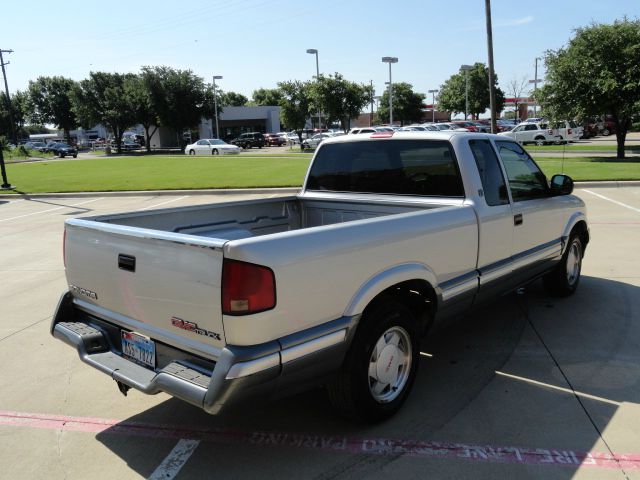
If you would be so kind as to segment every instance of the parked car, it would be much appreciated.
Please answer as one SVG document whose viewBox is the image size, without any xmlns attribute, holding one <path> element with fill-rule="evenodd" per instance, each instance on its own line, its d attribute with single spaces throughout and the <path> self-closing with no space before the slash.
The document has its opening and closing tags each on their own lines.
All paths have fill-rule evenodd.
<svg viewBox="0 0 640 480">
<path fill-rule="evenodd" d="M 130 140 L 123 140 L 121 143 L 121 150 L 128 151 L 136 150 L 140 149 L 140 144 Z"/>
<path fill-rule="evenodd" d="M 185 147 L 184 153 L 190 155 L 219 155 L 238 154 L 241 152 L 241 148 L 237 146 L 229 144 L 219 139 L 200 139 L 194 143 L 190 144 Z"/>
<path fill-rule="evenodd" d="M 266 145 L 265 138 L 263 134 L 259 132 L 253 132 L 249 133 L 244 133 L 235 139 L 231 140 L 231 144 L 235 145 L 244 149 L 249 149 L 255 147 L 261 148 Z"/>
<path fill-rule="evenodd" d="M 67 157 L 65 156 L 70 155 L 74 157 L 72 158 L 77 158 L 78 153 L 76 148 L 72 146 L 67 143 L 61 142 L 57 143 L 51 144 L 46 147 L 46 151 L 62 158 Z"/>
<path fill-rule="evenodd" d="M 546 145 L 554 142 L 559 139 L 557 132 L 549 128 L 547 124 L 543 123 L 530 123 L 524 122 L 508 131 L 498 133 L 498 135 L 511 138 L 522 144 L 533 143 L 539 146 Z"/>
<path fill-rule="evenodd" d="M 286 144 L 286 140 L 278 135 L 279 134 L 271 133 L 265 133 L 264 135 L 265 141 L 265 145 L 268 146 L 281 146 L 285 144 Z"/>
<path fill-rule="evenodd" d="M 319 133 L 314 135 L 310 138 L 303 140 L 302 145 L 302 149 L 312 149 L 317 147 L 321 142 L 327 138 L 334 137 L 336 135 L 326 132 L 328 133 Z"/>
<path fill-rule="evenodd" d="M 453 121 L 451 123 L 459 127 L 467 129 L 469 131 L 474 132 L 478 132 L 478 128 L 476 124 L 474 122 L 468 121 Z"/>
<path fill-rule="evenodd" d="M 600 135 L 607 136 L 616 133 L 615 123 L 611 117 L 607 116 L 598 122 L 598 127 Z"/>
<path fill-rule="evenodd" d="M 46 144 L 44 142 L 36 141 L 29 141 L 24 144 L 25 148 L 38 151 L 42 151 L 46 148 Z"/>
</svg>

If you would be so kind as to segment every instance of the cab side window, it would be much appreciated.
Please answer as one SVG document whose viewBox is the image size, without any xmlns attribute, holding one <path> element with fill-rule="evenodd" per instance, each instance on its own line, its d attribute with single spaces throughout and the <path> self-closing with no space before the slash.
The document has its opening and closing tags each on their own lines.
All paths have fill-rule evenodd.
<svg viewBox="0 0 640 480">
<path fill-rule="evenodd" d="M 490 206 L 503 205 L 509 203 L 505 181 L 495 152 L 489 140 L 470 140 L 469 145 L 473 153 L 482 183 L 485 201 Z"/>
<path fill-rule="evenodd" d="M 495 141 L 500 157 L 504 166 L 507 176 L 512 197 L 514 202 L 539 198 L 547 196 L 549 189 L 546 178 L 540 169 L 530 156 L 516 143 L 505 141 Z"/>
</svg>

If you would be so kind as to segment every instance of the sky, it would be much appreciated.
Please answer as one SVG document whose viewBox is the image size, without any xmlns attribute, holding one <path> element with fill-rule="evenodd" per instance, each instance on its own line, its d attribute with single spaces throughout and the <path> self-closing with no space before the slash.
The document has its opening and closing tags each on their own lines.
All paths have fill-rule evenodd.
<svg viewBox="0 0 640 480">
<path fill-rule="evenodd" d="M 86 79 L 91 71 L 138 72 L 142 66 L 168 66 L 192 71 L 210 83 L 213 75 L 223 76 L 215 82 L 219 88 L 244 94 L 248 99 L 257 88 L 275 88 L 280 80 L 311 80 L 316 72 L 315 55 L 307 54 L 306 49 L 318 49 L 320 73 L 327 74 L 340 73 L 349 80 L 368 84 L 372 81 L 377 94 L 381 94 L 389 75 L 388 65 L 380 61 L 384 55 L 400 59 L 392 67 L 393 82 L 409 82 L 417 93 L 437 89 L 464 64 L 487 61 L 484 0 L 325 0 L 321 2 L 282 0 L 196 0 L 182 1 L 150 0 L 95 2 L 68 0 L 61 2 L 27 0 L 23 2 L 3 2 L 0 49 L 14 51 L 4 54 L 9 91 L 26 90 L 29 81 L 41 76 L 61 75 L 77 80 Z M 640 18 L 640 0 L 492 0 L 494 63 L 500 86 L 505 90 L 509 82 L 534 79 L 534 59 L 566 45 L 576 29 L 593 23 L 610 23 L 625 16 L 631 19 Z M 544 66 L 541 62 L 538 77 L 544 78 Z"/>
</svg>

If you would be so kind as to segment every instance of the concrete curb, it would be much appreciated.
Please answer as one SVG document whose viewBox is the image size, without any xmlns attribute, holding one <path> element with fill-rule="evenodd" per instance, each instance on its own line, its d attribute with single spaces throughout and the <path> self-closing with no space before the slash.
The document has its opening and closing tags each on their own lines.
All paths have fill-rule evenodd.
<svg viewBox="0 0 640 480">
<path fill-rule="evenodd" d="M 295 194 L 300 191 L 300 187 L 288 188 L 222 189 L 178 190 L 126 191 L 92 192 L 48 193 L 24 194 L 0 194 L 0 199 L 33 198 L 65 198 L 88 197 L 117 197 L 140 196 L 175 196 L 186 195 L 190 196 L 203 195 L 235 195 L 258 194 Z"/>
<path fill-rule="evenodd" d="M 105 197 L 161 196 L 177 196 L 184 195 L 188 196 L 205 195 L 236 195 L 259 194 L 297 194 L 301 189 L 297 187 L 286 187 L 282 188 L 228 189 L 174 190 L 140 191 L 87 192 L 55 193 L 19 194 L 0 194 L 0 199 L 33 198 L 71 198 L 94 197 L 98 196 Z M 576 189 L 585 188 L 613 188 L 636 187 L 640 186 L 640 180 L 635 181 L 587 181 L 574 183 Z"/>
</svg>

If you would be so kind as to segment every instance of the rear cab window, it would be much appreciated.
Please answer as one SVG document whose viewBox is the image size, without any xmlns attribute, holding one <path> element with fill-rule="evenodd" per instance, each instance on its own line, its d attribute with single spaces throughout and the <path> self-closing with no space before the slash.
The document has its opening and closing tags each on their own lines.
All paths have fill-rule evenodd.
<svg viewBox="0 0 640 480">
<path fill-rule="evenodd" d="M 504 205 L 509 203 L 509 199 L 505 180 L 496 154 L 489 140 L 479 139 L 469 140 L 469 145 L 473 153 L 480 176 L 483 188 L 483 196 L 488 206 Z"/>
<path fill-rule="evenodd" d="M 315 157 L 307 182 L 306 189 L 313 191 L 350 192 L 401 195 L 464 197 L 464 190 L 458 166 L 452 146 L 448 141 L 432 140 L 367 140 L 333 144 L 324 144 Z"/>
</svg>

